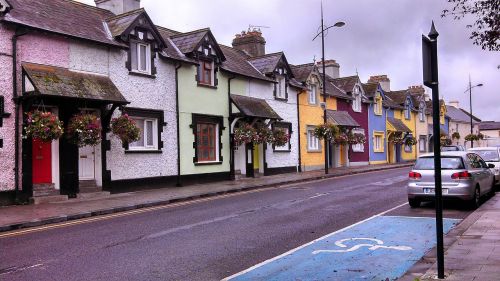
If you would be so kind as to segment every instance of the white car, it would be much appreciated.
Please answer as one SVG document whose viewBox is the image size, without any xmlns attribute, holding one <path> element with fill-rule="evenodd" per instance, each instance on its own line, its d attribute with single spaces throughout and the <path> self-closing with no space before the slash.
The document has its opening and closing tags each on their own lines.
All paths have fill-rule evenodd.
<svg viewBox="0 0 500 281">
<path fill-rule="evenodd" d="M 500 184 L 500 147 L 479 147 L 475 148 L 471 148 L 467 150 L 478 154 L 486 163 L 491 164 L 492 164 L 496 167 L 491 169 L 495 177 L 495 180 L 496 184 Z"/>
</svg>

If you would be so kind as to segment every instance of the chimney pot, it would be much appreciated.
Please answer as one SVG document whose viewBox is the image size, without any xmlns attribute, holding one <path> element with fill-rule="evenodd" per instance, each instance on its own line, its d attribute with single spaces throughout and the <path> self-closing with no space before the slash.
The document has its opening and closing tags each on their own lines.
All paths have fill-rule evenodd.
<svg viewBox="0 0 500 281">
<path fill-rule="evenodd" d="M 340 76 L 340 66 L 335 60 L 329 59 L 330 60 L 325 60 L 325 73 L 332 78 L 339 78 Z M 322 65 L 322 61 L 318 61 L 320 62 L 317 62 L 318 69 L 321 74 L 323 70 Z"/>
<path fill-rule="evenodd" d="M 116 15 L 126 13 L 130 11 L 135 10 L 140 8 L 140 0 L 94 0 L 97 7 L 100 8 L 105 9 L 110 11 Z"/>
<path fill-rule="evenodd" d="M 379 83 L 384 91 L 390 91 L 390 80 L 387 75 L 375 75 L 370 77 L 368 81 L 368 82 L 377 83 Z"/>
<path fill-rule="evenodd" d="M 237 49 L 242 51 L 253 57 L 265 55 L 265 48 L 266 42 L 261 32 L 257 31 L 249 31 L 248 32 L 244 31 L 241 32 L 241 35 L 236 35 L 232 42 L 232 46 Z"/>
</svg>

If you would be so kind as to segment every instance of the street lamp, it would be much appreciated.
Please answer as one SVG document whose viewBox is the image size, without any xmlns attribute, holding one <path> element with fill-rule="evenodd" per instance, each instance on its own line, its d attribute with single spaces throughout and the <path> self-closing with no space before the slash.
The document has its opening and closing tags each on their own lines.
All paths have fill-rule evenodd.
<svg viewBox="0 0 500 281">
<path fill-rule="evenodd" d="M 470 75 L 469 76 L 469 86 L 467 90 L 464 93 L 468 91 L 469 91 L 470 103 L 470 133 L 472 136 L 473 132 L 473 123 L 472 106 L 472 89 L 476 87 L 480 87 L 484 85 L 481 83 L 478 84 L 472 87 Z M 471 138 L 471 148 L 473 148 L 473 141 Z"/>
<path fill-rule="evenodd" d="M 324 32 L 329 29 L 333 27 L 343 27 L 345 24 L 345 22 L 340 21 L 329 27 L 325 27 L 324 23 L 323 10 L 323 6 L 321 1 L 321 31 L 314 37 L 312 41 L 314 41 L 317 37 L 321 35 L 322 43 L 322 69 L 323 91 L 323 101 L 325 105 L 324 110 L 324 123 L 326 126 L 327 120 L 327 109 L 326 102 L 327 104 L 326 91 L 326 81 L 325 58 L 325 45 L 324 40 L 325 36 Z M 328 167 L 328 157 L 329 153 L 328 148 L 328 140 L 326 137 L 324 140 L 325 153 L 325 157 L 324 164 L 325 174 L 329 174 Z"/>
</svg>

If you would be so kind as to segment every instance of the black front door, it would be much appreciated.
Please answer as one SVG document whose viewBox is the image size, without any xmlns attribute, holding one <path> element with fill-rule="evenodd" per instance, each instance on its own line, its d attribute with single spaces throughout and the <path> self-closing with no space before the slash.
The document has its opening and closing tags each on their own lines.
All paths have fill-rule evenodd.
<svg viewBox="0 0 500 281">
<path fill-rule="evenodd" d="M 253 161 L 254 163 L 253 154 L 253 144 L 251 143 L 245 145 L 246 155 L 245 160 L 246 158 L 246 177 L 253 177 L 255 176 L 254 171 L 254 166 Z"/>
</svg>

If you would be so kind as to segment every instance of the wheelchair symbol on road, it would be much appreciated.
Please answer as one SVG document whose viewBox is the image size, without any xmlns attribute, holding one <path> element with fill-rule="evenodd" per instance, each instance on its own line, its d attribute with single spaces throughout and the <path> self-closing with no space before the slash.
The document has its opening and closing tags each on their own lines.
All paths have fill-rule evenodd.
<svg viewBox="0 0 500 281">
<path fill-rule="evenodd" d="M 362 243 L 352 246 L 351 248 L 339 250 L 316 250 L 311 253 L 315 255 L 321 253 L 343 253 L 355 251 L 363 247 L 368 247 L 368 250 L 386 249 L 402 251 L 408 251 L 413 249 L 407 246 L 386 246 L 382 240 L 371 238 L 348 238 L 346 239 L 339 240 L 335 242 L 335 245 L 341 248 L 345 248 L 349 247 L 344 243 L 351 241 L 368 241 L 373 242 L 369 244 L 367 243 Z"/>
</svg>

